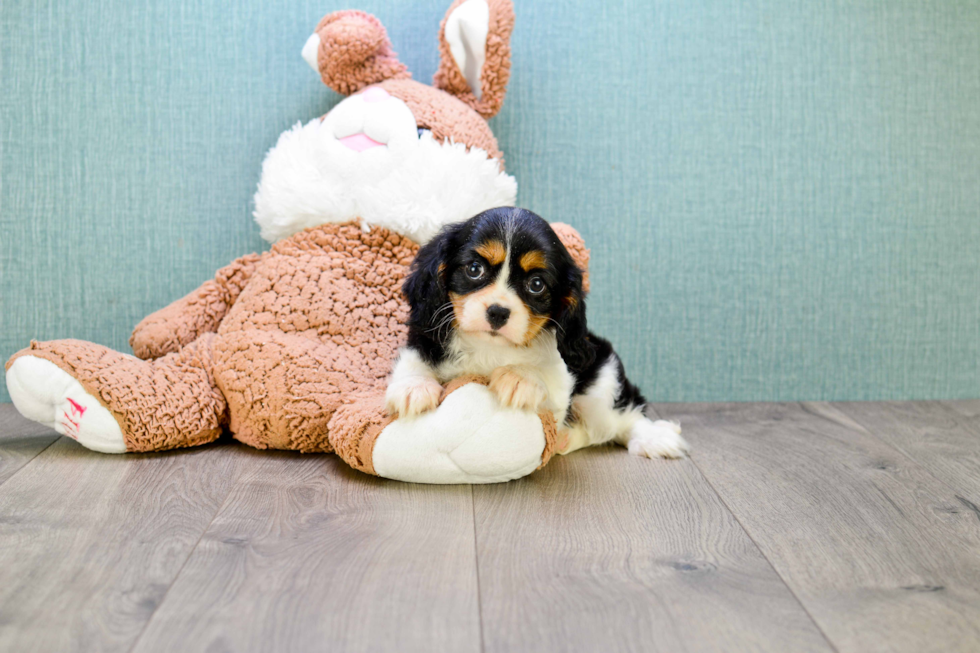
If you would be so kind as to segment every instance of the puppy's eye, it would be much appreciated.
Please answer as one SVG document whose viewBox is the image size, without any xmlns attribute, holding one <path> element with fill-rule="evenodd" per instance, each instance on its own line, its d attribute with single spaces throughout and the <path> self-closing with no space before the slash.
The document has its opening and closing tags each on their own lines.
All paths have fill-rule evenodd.
<svg viewBox="0 0 980 653">
<path fill-rule="evenodd" d="M 541 294 L 545 289 L 546 285 L 541 277 L 537 276 L 529 278 L 526 283 L 526 287 L 529 293 L 535 295 Z"/>
<path fill-rule="evenodd" d="M 473 281 L 481 279 L 485 273 L 485 268 L 483 264 L 478 261 L 474 261 L 467 266 L 465 270 L 466 276 Z"/>
</svg>

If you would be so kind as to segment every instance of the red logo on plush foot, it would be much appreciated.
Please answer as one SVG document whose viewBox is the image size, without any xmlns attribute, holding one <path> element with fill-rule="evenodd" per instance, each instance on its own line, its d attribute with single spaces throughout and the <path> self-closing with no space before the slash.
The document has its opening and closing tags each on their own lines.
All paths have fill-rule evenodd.
<svg viewBox="0 0 980 653">
<path fill-rule="evenodd" d="M 73 439 L 78 439 L 79 424 L 71 419 L 67 412 L 63 411 L 63 419 L 61 423 L 65 431 L 65 435 L 67 435 Z"/>
<path fill-rule="evenodd" d="M 71 411 L 73 415 L 77 415 L 79 417 L 83 416 L 87 408 L 82 406 L 70 398 L 67 398 L 67 400 L 71 405 Z"/>
<path fill-rule="evenodd" d="M 61 423 L 67 436 L 77 440 L 80 427 L 79 423 L 87 408 L 79 404 L 70 398 L 66 398 L 70 405 L 71 416 L 68 411 L 63 411 L 63 419 Z M 74 415 L 75 420 L 71 419 Z"/>
</svg>

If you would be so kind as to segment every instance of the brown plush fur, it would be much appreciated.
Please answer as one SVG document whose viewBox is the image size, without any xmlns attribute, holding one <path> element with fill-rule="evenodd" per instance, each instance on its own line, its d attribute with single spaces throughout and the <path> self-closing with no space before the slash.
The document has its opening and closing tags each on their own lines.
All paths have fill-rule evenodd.
<svg viewBox="0 0 980 653">
<path fill-rule="evenodd" d="M 262 256 L 254 253 L 242 257 L 218 270 L 214 278 L 183 298 L 143 319 L 135 328 L 130 338 L 129 343 L 135 355 L 142 359 L 158 358 L 168 353 L 175 352 L 194 341 L 202 333 L 215 331 L 230 307 L 234 303 Z"/>
<path fill-rule="evenodd" d="M 331 13 L 322 19 L 315 30 L 321 40 L 317 55 L 322 80 L 327 86 L 344 95 L 350 95 L 369 85 L 390 79 L 406 79 L 410 76 L 405 65 L 399 62 L 388 38 L 386 30 L 376 17 L 361 11 L 348 10 Z"/>
<path fill-rule="evenodd" d="M 449 138 L 456 142 L 483 149 L 489 157 L 499 160 L 502 170 L 504 162 L 495 137 L 484 119 L 464 102 L 454 96 L 412 80 L 399 79 L 383 82 L 379 86 L 395 97 L 406 103 L 416 119 L 419 126 L 431 130 L 433 137 L 441 142 Z"/>
</svg>

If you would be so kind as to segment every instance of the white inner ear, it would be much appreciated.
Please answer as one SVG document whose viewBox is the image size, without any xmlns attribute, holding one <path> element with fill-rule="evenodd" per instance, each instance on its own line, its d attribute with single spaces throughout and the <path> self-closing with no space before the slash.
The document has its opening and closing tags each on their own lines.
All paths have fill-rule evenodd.
<svg viewBox="0 0 980 653">
<path fill-rule="evenodd" d="M 452 11 L 447 20 L 444 33 L 452 56 L 476 98 L 480 99 L 482 93 L 480 81 L 480 76 L 485 60 L 486 43 L 489 26 L 489 7 L 486 0 L 468 0 Z"/>
</svg>

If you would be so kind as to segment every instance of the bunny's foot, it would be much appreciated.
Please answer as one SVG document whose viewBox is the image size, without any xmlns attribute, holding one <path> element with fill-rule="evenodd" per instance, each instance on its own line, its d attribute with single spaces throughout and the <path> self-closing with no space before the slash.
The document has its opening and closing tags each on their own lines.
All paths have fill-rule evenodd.
<svg viewBox="0 0 980 653">
<path fill-rule="evenodd" d="M 21 414 L 75 440 L 88 449 L 105 453 L 125 453 L 127 449 L 121 429 L 112 414 L 94 397 L 86 391 L 76 379 L 50 361 L 32 356 L 22 356 L 13 361 L 6 373 L 6 384 L 14 404 Z"/>
</svg>

